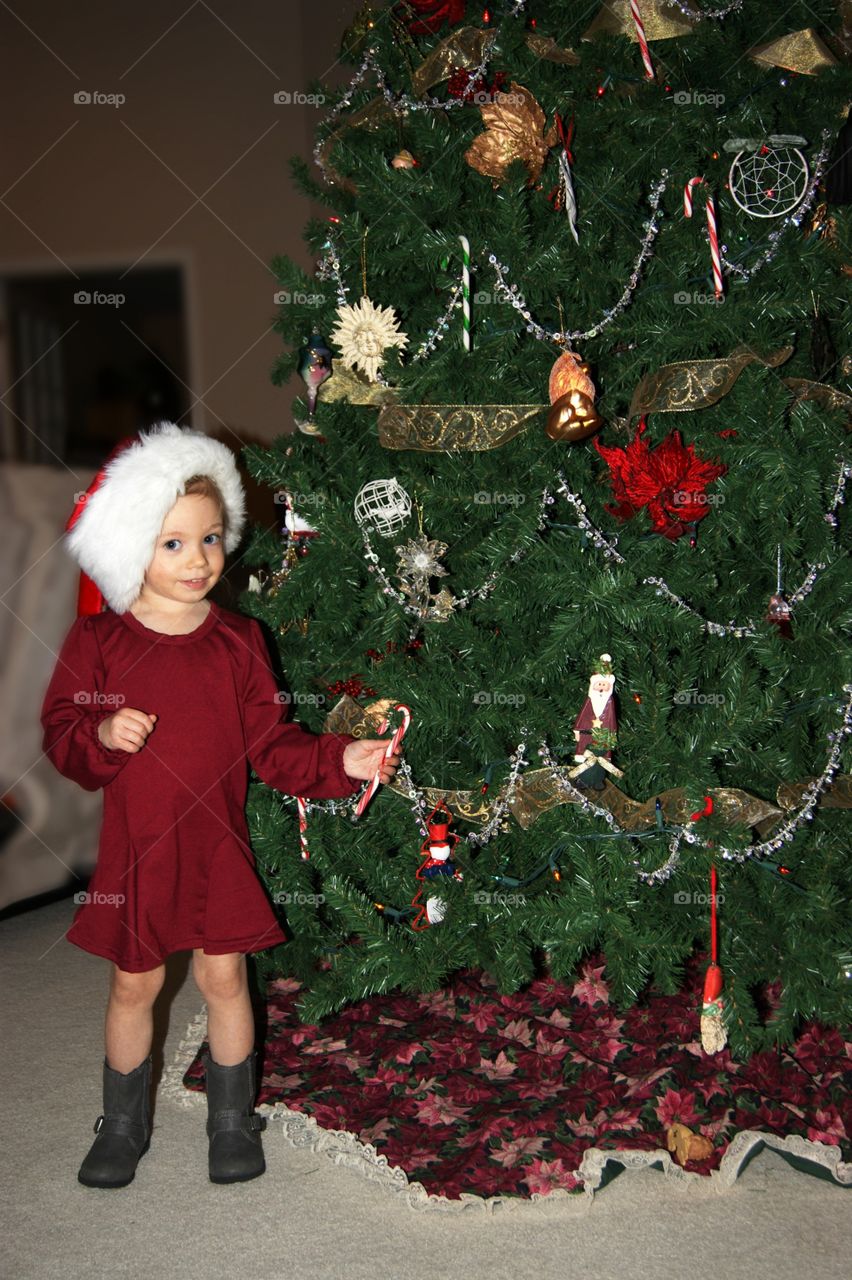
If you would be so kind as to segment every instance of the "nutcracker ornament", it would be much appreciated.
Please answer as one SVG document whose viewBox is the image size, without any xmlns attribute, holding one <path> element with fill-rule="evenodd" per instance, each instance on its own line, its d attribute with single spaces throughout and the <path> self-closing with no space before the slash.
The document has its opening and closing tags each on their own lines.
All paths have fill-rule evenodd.
<svg viewBox="0 0 852 1280">
<path fill-rule="evenodd" d="M 443 799 L 427 818 L 428 837 L 422 843 L 420 853 L 424 860 L 415 875 L 418 881 L 426 884 L 446 876 L 462 881 L 462 874 L 455 865 L 453 855 L 460 838 L 448 831 L 454 817 Z M 432 893 L 423 901 L 423 889 L 419 889 L 411 904 L 417 913 L 411 921 L 412 930 L 422 931 L 443 921 L 446 911 L 446 904 L 443 899 Z"/>
<path fill-rule="evenodd" d="M 463 877 L 456 867 L 452 857 L 460 836 L 449 832 L 449 827 L 453 820 L 453 815 L 442 800 L 439 805 L 434 809 L 427 820 L 429 835 L 422 843 L 420 853 L 425 860 L 417 871 L 417 879 L 432 879 L 442 876 L 452 876 L 459 880 Z"/>
<path fill-rule="evenodd" d="M 569 775 L 576 786 L 603 790 L 606 773 L 622 774 L 611 763 L 612 750 L 617 744 L 617 723 L 614 693 L 614 678 L 611 656 L 606 653 L 601 656 L 590 678 L 587 697 L 574 724 L 575 750 L 574 758 L 577 763 Z"/>
</svg>

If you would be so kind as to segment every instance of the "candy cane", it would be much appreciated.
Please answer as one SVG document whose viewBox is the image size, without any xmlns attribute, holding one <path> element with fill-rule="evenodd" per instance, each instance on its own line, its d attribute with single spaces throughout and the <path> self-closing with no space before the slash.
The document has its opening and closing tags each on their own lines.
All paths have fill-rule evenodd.
<svg viewBox="0 0 852 1280">
<path fill-rule="evenodd" d="M 463 343 L 465 351 L 470 352 L 471 348 L 471 291 L 470 268 L 470 245 L 468 239 L 460 234 L 459 239 L 462 246 L 462 291 L 463 313 Z"/>
<path fill-rule="evenodd" d="M 300 837 L 301 853 L 302 860 L 308 860 L 310 856 L 307 840 L 307 804 L 305 798 L 298 796 L 296 797 L 298 816 Z"/>
<path fill-rule="evenodd" d="M 724 284 L 718 238 L 714 198 L 708 187 L 706 201 L 706 212 L 708 235 L 711 253 L 711 260 L 715 295 L 717 299 L 724 297 Z M 692 189 L 699 185 L 707 185 L 703 176 L 697 176 L 690 179 L 684 187 L 684 216 L 688 218 L 692 216 L 693 203 L 692 198 Z"/>
<path fill-rule="evenodd" d="M 643 62 L 647 79 L 655 79 L 654 68 L 651 59 L 642 18 L 637 0 L 630 0 L 630 7 L 635 26 Z"/>
<path fill-rule="evenodd" d="M 411 717 L 410 709 L 403 704 L 397 704 L 394 709 L 400 713 L 401 719 L 385 751 L 385 760 L 396 753 L 409 726 Z M 379 767 L 362 795 L 354 812 L 352 820 L 356 820 L 363 814 L 380 784 L 381 766 Z M 384 719 L 380 727 L 379 736 L 385 733 L 388 727 L 388 720 Z"/>
</svg>

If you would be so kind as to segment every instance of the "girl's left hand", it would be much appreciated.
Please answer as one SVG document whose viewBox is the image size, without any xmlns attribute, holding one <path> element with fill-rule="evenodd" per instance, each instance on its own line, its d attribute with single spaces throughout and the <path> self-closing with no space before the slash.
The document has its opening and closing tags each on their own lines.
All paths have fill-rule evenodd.
<svg viewBox="0 0 852 1280">
<path fill-rule="evenodd" d="M 397 752 L 385 760 L 384 755 L 388 745 L 388 739 L 364 739 L 347 744 L 343 756 L 343 768 L 347 775 L 354 779 L 369 780 L 374 776 L 377 770 L 381 768 L 380 780 L 383 784 L 391 781 L 401 760 L 401 754 Z"/>
</svg>

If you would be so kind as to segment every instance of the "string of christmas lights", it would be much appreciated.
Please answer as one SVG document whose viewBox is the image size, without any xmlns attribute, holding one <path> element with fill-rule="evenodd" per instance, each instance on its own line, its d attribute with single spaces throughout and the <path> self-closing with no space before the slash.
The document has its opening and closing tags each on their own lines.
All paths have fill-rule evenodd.
<svg viewBox="0 0 852 1280">
<path fill-rule="evenodd" d="M 489 842 L 497 833 L 514 800 L 518 781 L 526 762 L 526 748 L 527 730 L 524 728 L 519 746 L 510 758 L 510 772 L 506 785 L 493 807 L 491 816 L 480 832 L 470 832 L 466 837 L 469 845 L 473 847 L 479 847 Z"/>
</svg>

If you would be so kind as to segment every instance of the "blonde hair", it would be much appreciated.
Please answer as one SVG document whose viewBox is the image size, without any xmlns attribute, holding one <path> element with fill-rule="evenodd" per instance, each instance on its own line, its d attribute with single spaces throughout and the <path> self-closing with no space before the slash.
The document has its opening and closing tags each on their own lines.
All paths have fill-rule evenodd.
<svg viewBox="0 0 852 1280">
<path fill-rule="evenodd" d="M 223 534 L 227 532 L 228 524 L 227 511 L 221 491 L 216 483 L 209 475 L 197 475 L 189 478 L 186 482 L 184 488 L 184 496 L 195 495 L 209 498 L 216 502 L 219 508 L 223 524 Z"/>
</svg>

